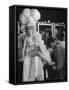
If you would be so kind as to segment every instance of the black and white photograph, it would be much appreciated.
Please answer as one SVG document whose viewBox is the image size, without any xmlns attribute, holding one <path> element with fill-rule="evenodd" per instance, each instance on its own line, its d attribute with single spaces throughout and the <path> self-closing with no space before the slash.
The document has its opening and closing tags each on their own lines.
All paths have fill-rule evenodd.
<svg viewBox="0 0 69 90">
<path fill-rule="evenodd" d="M 29 84 L 36 83 L 41 83 L 58 82 L 66 82 L 67 80 L 67 8 L 48 7 L 32 6 L 24 6 L 16 5 L 11 9 L 8 11 L 12 14 L 10 14 L 10 21 L 12 21 L 10 27 L 13 27 L 13 33 L 11 30 L 10 33 L 11 33 L 12 32 L 13 36 L 10 35 L 10 47 L 12 47 L 10 50 L 11 54 L 10 53 L 10 60 L 9 65 L 10 69 L 9 71 L 10 79 L 10 83 L 15 82 L 16 84 L 20 84 L 31 83 Z M 11 40 L 11 39 L 14 39 L 12 43 Z M 15 55 L 11 55 L 13 53 Z M 13 72 L 14 74 L 14 75 L 12 74 Z M 11 13 L 13 12 L 14 14 Z M 11 44 L 13 43 L 14 45 Z M 13 56 L 13 58 L 11 57 Z"/>
</svg>

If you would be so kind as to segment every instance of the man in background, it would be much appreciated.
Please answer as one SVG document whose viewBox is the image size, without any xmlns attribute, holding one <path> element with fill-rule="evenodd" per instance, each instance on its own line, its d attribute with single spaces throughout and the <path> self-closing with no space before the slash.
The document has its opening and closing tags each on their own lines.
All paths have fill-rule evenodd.
<svg viewBox="0 0 69 90">
<path fill-rule="evenodd" d="M 64 70 L 65 56 L 65 48 L 64 48 L 60 45 L 61 44 L 57 42 L 59 41 L 52 39 L 54 38 L 50 38 L 48 41 L 48 45 L 53 49 L 53 58 L 56 64 L 55 63 L 55 67 L 54 65 L 53 68 L 54 69 L 56 74 L 54 78 L 57 79 L 64 79 Z"/>
</svg>

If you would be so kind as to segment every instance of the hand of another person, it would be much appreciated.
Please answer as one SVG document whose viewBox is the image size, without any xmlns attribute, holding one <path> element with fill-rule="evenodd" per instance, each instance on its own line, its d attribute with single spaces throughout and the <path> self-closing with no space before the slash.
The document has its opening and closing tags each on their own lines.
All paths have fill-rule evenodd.
<svg viewBox="0 0 69 90">
<path fill-rule="evenodd" d="M 53 69 L 56 70 L 56 66 L 53 66 Z"/>
<path fill-rule="evenodd" d="M 52 50 L 54 49 L 50 48 L 47 50 L 51 53 L 54 51 Z"/>
</svg>

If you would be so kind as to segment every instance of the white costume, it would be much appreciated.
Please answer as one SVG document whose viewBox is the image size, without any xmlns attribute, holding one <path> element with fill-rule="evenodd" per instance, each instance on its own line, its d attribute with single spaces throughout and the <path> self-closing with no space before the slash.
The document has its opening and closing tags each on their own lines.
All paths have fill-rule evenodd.
<svg viewBox="0 0 69 90">
<path fill-rule="evenodd" d="M 35 55 L 32 57 L 31 57 L 29 52 L 33 50 L 35 51 L 37 48 L 37 52 L 41 52 L 40 51 L 38 48 L 38 46 L 41 50 L 41 51 L 43 54 L 47 62 L 51 62 L 50 54 L 49 53 L 45 46 L 40 34 L 37 32 L 36 31 L 34 27 L 35 33 L 33 33 L 33 37 L 32 38 L 27 36 L 24 41 L 23 54 L 23 82 L 30 81 L 35 81 L 36 77 L 38 81 L 42 80 L 40 81 L 44 80 L 43 64 L 43 63 L 41 59 L 43 59 L 37 55 Z M 32 26 L 36 27 L 35 24 L 40 18 L 40 14 L 38 10 L 34 9 L 29 10 L 31 9 L 27 9 L 23 11 L 20 17 L 20 22 L 21 20 L 22 24 L 26 25 L 25 24 L 28 26 Z M 28 13 L 30 14 L 27 14 Z"/>
<path fill-rule="evenodd" d="M 44 80 L 43 69 L 43 64 L 41 60 L 40 61 L 40 57 L 36 56 L 32 57 L 30 57 L 29 52 L 30 51 L 36 48 L 34 47 L 35 43 L 33 42 L 34 41 L 29 38 L 26 38 L 25 41 L 27 46 L 26 49 L 26 54 L 24 60 L 23 73 L 23 81 L 34 81 L 36 77 L 38 80 Z"/>
<path fill-rule="evenodd" d="M 33 38 L 26 38 L 25 41 L 26 48 L 24 49 L 27 50 L 23 52 L 25 52 L 24 58 L 25 56 L 24 60 L 23 73 L 23 81 L 33 81 L 37 78 L 38 81 L 43 80 L 44 80 L 44 74 L 43 69 L 43 65 L 42 61 L 40 57 L 35 55 L 34 57 L 31 57 L 29 54 L 30 51 L 33 50 L 34 50 L 39 47 L 41 48 L 41 50 L 45 57 L 47 62 L 51 62 L 50 54 L 49 53 L 44 44 L 42 39 L 41 38 L 39 33 L 35 33 L 35 35 L 33 35 Z"/>
</svg>

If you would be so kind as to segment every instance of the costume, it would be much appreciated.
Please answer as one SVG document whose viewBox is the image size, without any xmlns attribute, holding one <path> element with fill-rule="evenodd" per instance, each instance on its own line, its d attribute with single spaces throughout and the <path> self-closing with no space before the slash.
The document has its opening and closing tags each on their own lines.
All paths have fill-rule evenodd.
<svg viewBox="0 0 69 90">
<path fill-rule="evenodd" d="M 40 57 L 41 55 L 41 53 L 43 53 L 43 57 L 49 62 L 51 62 L 51 59 L 48 51 L 45 46 L 41 36 L 36 30 L 36 23 L 40 18 L 40 14 L 38 10 L 36 9 L 30 9 L 32 10 L 28 9 L 25 9 L 22 13 L 20 17 L 20 19 L 23 25 L 24 24 L 25 25 L 26 23 L 27 31 L 32 30 L 33 31 L 32 35 L 33 33 L 32 38 L 30 35 L 30 37 L 26 35 L 24 42 L 23 51 L 23 55 L 22 53 L 23 57 L 23 82 L 30 81 L 35 81 L 36 78 L 38 81 L 42 80 L 40 81 L 44 80 L 44 76 L 43 67 L 42 57 Z M 41 51 L 40 56 L 36 54 Z M 28 15 L 26 14 L 29 13 Z"/>
<path fill-rule="evenodd" d="M 44 80 L 44 76 L 43 67 L 42 59 L 41 61 L 42 57 L 41 59 L 38 55 L 34 55 L 32 58 L 29 53 L 32 49 L 33 50 L 37 49 L 38 52 L 38 48 L 40 45 L 41 49 L 41 50 L 45 56 L 46 60 L 50 62 L 51 62 L 51 60 L 48 50 L 46 50 L 46 47 L 45 47 L 42 39 L 41 38 L 40 34 L 36 32 L 36 34 L 32 36 L 34 37 L 32 38 L 27 37 L 25 40 L 26 46 L 26 50 L 25 54 L 24 58 L 25 56 L 24 61 L 23 73 L 24 77 L 23 75 L 23 81 L 34 81 L 37 77 L 37 80 Z M 40 38 L 37 38 L 38 37 Z"/>
<path fill-rule="evenodd" d="M 29 54 L 30 51 L 36 48 L 35 45 L 35 44 L 31 38 L 27 38 L 25 39 L 26 47 L 26 51 L 24 60 L 23 73 L 23 81 L 34 81 L 37 76 L 39 80 L 43 80 L 44 79 L 43 70 L 43 64 L 38 56 L 31 57 Z"/>
</svg>

